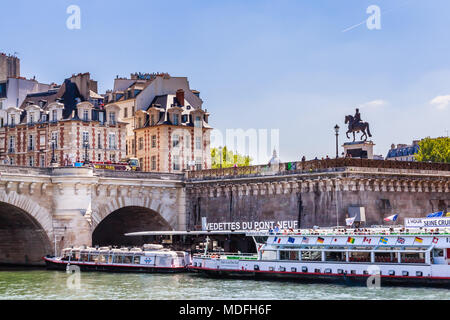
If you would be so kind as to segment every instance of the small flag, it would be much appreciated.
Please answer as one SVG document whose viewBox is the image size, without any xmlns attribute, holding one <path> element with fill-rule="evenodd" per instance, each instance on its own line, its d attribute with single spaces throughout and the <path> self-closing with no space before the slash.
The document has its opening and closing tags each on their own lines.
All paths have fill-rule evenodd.
<svg viewBox="0 0 450 320">
<path fill-rule="evenodd" d="M 274 242 L 276 242 L 278 238 L 279 237 L 274 237 L 273 243 Z"/>
<path fill-rule="evenodd" d="M 423 241 L 423 239 L 419 237 L 415 237 L 414 243 L 415 242 L 422 243 Z"/>
<path fill-rule="evenodd" d="M 402 244 L 404 244 L 406 240 L 404 240 L 406 239 L 402 237 L 398 237 L 397 242 L 397 243 Z"/>
<path fill-rule="evenodd" d="M 317 242 L 323 244 L 324 242 L 324 238 L 320 237 L 318 237 Z"/>
<path fill-rule="evenodd" d="M 356 239 L 352 237 L 348 237 L 347 242 L 348 243 L 354 244 L 355 240 Z"/>
<path fill-rule="evenodd" d="M 396 221 L 398 217 L 398 214 L 394 214 L 396 215 L 392 215 L 388 217 L 384 218 L 384 221 Z"/>
<path fill-rule="evenodd" d="M 281 238 L 278 238 L 277 244 L 278 243 L 280 243 L 281 242 Z"/>
<path fill-rule="evenodd" d="M 288 237 L 288 242 L 290 243 L 294 243 L 295 242 L 295 238 L 291 237 Z"/>
<path fill-rule="evenodd" d="M 303 237 L 302 242 L 303 243 L 308 243 L 309 241 L 309 239 L 305 237 Z"/>
<path fill-rule="evenodd" d="M 367 243 L 366 242 L 370 244 L 372 239 L 370 238 L 364 237 L 363 242 L 363 243 Z"/>
<path fill-rule="evenodd" d="M 432 243 L 435 244 L 437 244 L 439 239 L 437 237 L 433 237 Z"/>
<path fill-rule="evenodd" d="M 445 214 L 443 213 L 445 212 L 442 211 L 433 213 L 427 215 L 427 218 L 441 217 Z"/>
<path fill-rule="evenodd" d="M 388 243 L 388 238 L 384 237 L 381 237 L 380 240 L 381 243 L 386 244 Z"/>
<path fill-rule="evenodd" d="M 351 226 L 353 224 L 356 217 L 357 216 L 351 218 L 347 218 L 346 220 L 346 224 L 347 226 Z"/>
</svg>

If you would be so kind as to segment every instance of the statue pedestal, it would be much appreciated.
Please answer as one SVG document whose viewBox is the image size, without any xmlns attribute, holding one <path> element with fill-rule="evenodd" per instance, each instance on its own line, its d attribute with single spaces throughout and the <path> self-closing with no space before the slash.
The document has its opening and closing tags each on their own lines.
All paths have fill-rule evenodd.
<svg viewBox="0 0 450 320">
<path fill-rule="evenodd" d="M 353 158 L 373 159 L 373 147 L 375 144 L 371 141 L 356 141 L 354 142 L 348 142 L 343 144 L 344 152 L 345 156 L 350 156 Z"/>
</svg>

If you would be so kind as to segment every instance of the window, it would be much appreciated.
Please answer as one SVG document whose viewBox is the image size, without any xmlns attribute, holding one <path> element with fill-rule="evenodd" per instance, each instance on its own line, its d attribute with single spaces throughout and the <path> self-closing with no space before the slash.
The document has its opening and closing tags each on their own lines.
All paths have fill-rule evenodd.
<svg viewBox="0 0 450 320">
<path fill-rule="evenodd" d="M 194 126 L 198 128 L 201 128 L 202 126 L 201 118 L 200 116 L 196 116 Z"/>
<path fill-rule="evenodd" d="M 154 126 L 155 124 L 155 117 L 152 113 L 151 118 L 151 125 Z"/>
<path fill-rule="evenodd" d="M 196 148 L 197 150 L 201 150 L 201 137 L 196 137 L 195 140 L 196 144 Z"/>
<path fill-rule="evenodd" d="M 29 135 L 29 138 L 28 151 L 33 151 L 34 149 L 34 142 L 33 135 Z"/>
<path fill-rule="evenodd" d="M 57 121 L 57 110 L 52 110 L 52 121 L 55 122 Z"/>
<path fill-rule="evenodd" d="M 142 126 L 142 118 L 139 117 L 138 120 L 138 127 L 136 128 L 141 128 Z"/>
<path fill-rule="evenodd" d="M 116 161 L 116 157 L 115 154 L 110 154 L 110 161 L 114 163 Z"/>
<path fill-rule="evenodd" d="M 45 159 L 45 155 L 43 154 L 41 154 L 40 157 L 40 167 L 45 167 L 46 165 Z"/>
<path fill-rule="evenodd" d="M 82 145 L 84 149 L 86 146 L 87 145 L 89 149 L 89 132 L 85 131 L 84 130 L 82 137 L 83 145 Z"/>
<path fill-rule="evenodd" d="M 100 161 L 101 161 L 101 155 L 99 152 L 97 160 Z"/>
<path fill-rule="evenodd" d="M 179 118 L 178 114 L 173 114 L 173 125 L 178 125 L 179 123 Z"/>
<path fill-rule="evenodd" d="M 83 110 L 83 119 L 84 121 L 88 121 L 89 119 L 89 111 L 87 110 Z"/>
<path fill-rule="evenodd" d="M 12 116 L 11 114 L 10 121 L 11 126 L 14 126 L 15 124 L 15 118 L 13 114 Z"/>
<path fill-rule="evenodd" d="M 53 131 L 51 137 L 52 137 L 51 141 L 52 139 L 52 143 L 54 143 L 54 148 L 57 149 L 58 147 L 58 133 L 55 131 Z"/>
<path fill-rule="evenodd" d="M 156 135 L 153 135 L 152 138 L 152 148 L 156 148 Z"/>
<path fill-rule="evenodd" d="M 174 148 L 178 147 L 179 143 L 179 136 L 178 134 L 174 134 L 173 137 L 173 146 Z"/>
<path fill-rule="evenodd" d="M 143 137 L 140 137 L 138 141 L 138 148 L 139 150 L 143 150 L 144 146 L 144 144 Z"/>
<path fill-rule="evenodd" d="M 124 108 L 124 118 L 127 118 L 128 116 L 128 108 Z"/>
<path fill-rule="evenodd" d="M 180 170 L 180 161 L 179 156 L 174 155 L 173 158 L 173 170 L 177 171 Z"/>
<path fill-rule="evenodd" d="M 14 136 L 10 136 L 9 143 L 9 153 L 13 153 L 15 152 L 14 148 L 15 150 L 15 138 Z"/>
<path fill-rule="evenodd" d="M 190 136 L 186 136 L 185 139 L 186 150 L 187 149 L 189 149 L 190 145 Z"/>
<path fill-rule="evenodd" d="M 201 157 L 197 157 L 195 161 L 196 170 L 202 170 L 202 159 Z"/>
<path fill-rule="evenodd" d="M 115 133 L 109 133 L 109 148 L 112 149 L 116 149 L 116 140 Z"/>
<path fill-rule="evenodd" d="M 152 156 L 151 159 L 151 170 L 156 170 L 156 156 Z"/>
<path fill-rule="evenodd" d="M 30 167 L 34 166 L 34 158 L 35 157 L 31 156 L 29 158 L 29 166 L 32 166 Z"/>
<path fill-rule="evenodd" d="M 116 123 L 116 117 L 115 112 L 110 112 L 109 115 L 109 120 L 110 124 L 115 125 Z"/>
<path fill-rule="evenodd" d="M 29 120 L 29 124 L 33 124 L 34 122 L 34 114 L 32 113 L 30 113 Z"/>
<path fill-rule="evenodd" d="M 102 148 L 101 141 L 101 133 L 98 133 L 98 139 L 97 137 L 98 145 L 98 149 L 101 149 Z"/>
</svg>

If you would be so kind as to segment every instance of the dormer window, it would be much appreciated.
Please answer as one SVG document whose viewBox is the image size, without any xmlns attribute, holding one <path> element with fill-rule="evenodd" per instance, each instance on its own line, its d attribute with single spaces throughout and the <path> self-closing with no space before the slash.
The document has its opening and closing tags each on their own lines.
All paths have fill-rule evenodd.
<svg viewBox="0 0 450 320">
<path fill-rule="evenodd" d="M 116 116 L 115 112 L 110 112 L 109 115 L 109 121 L 111 125 L 115 125 L 116 123 Z"/>
<path fill-rule="evenodd" d="M 29 118 L 29 124 L 33 124 L 34 122 L 34 114 L 32 113 L 30 113 Z"/>
<path fill-rule="evenodd" d="M 83 113 L 83 119 L 84 121 L 88 121 L 89 119 L 89 112 L 88 110 L 84 110 Z"/>
<path fill-rule="evenodd" d="M 15 119 L 14 115 L 11 115 L 10 118 L 10 123 L 13 127 L 15 124 Z"/>
<path fill-rule="evenodd" d="M 52 110 L 52 121 L 55 122 L 57 121 L 57 110 Z"/>
<path fill-rule="evenodd" d="M 179 119 L 178 114 L 173 114 L 173 125 L 177 125 L 179 124 L 178 117 Z"/>
<path fill-rule="evenodd" d="M 202 123 L 201 118 L 200 116 L 196 116 L 195 119 L 194 127 L 195 125 L 195 127 L 200 128 L 202 127 Z"/>
</svg>

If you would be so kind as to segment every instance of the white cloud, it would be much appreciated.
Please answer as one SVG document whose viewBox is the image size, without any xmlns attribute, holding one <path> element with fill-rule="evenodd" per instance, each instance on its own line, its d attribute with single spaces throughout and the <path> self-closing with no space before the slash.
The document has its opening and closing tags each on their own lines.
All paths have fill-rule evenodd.
<svg viewBox="0 0 450 320">
<path fill-rule="evenodd" d="M 377 100 L 375 100 L 361 104 L 360 107 L 361 108 L 374 108 L 383 106 L 387 104 L 387 102 L 383 100 L 379 99 Z"/>
<path fill-rule="evenodd" d="M 438 96 L 431 100 L 430 103 L 430 104 L 435 105 L 437 109 L 442 110 L 443 110 L 447 109 L 450 104 L 450 95 L 447 95 L 443 96 Z"/>
</svg>

